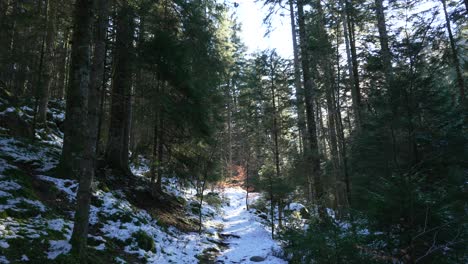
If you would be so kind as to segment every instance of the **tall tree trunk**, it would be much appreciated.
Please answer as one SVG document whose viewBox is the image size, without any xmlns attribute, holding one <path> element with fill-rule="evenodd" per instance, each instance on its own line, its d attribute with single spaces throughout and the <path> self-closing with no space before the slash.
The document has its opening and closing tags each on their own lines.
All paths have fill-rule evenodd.
<svg viewBox="0 0 468 264">
<path fill-rule="evenodd" d="M 305 153 L 304 149 L 307 143 L 306 136 L 306 126 L 304 108 L 304 90 L 302 86 L 300 66 L 299 53 L 299 48 L 297 42 L 297 36 L 296 19 L 294 9 L 293 0 L 289 0 L 290 12 L 291 26 L 293 47 L 294 59 L 294 77 L 296 93 L 296 104 L 298 116 L 298 129 L 302 147 L 301 152 Z"/>
<path fill-rule="evenodd" d="M 153 138 L 152 151 L 150 171 L 151 179 L 151 192 L 153 197 L 157 196 L 156 195 L 156 181 L 158 165 L 157 163 L 158 157 L 157 159 L 158 147 L 158 139 L 159 135 L 158 130 L 160 114 L 159 108 L 160 108 L 159 104 L 160 104 L 156 97 L 153 102 L 154 108 L 153 132 Z M 153 80 L 153 83 L 156 82 L 156 91 L 159 93 L 161 85 L 161 79 L 158 73 L 157 78 L 157 80 Z"/>
<path fill-rule="evenodd" d="M 47 115 L 47 107 L 50 97 L 50 89 L 53 77 L 54 50 L 55 40 L 55 27 L 56 9 L 57 3 L 53 0 L 48 0 L 46 10 L 47 8 L 46 17 L 46 32 L 45 41 L 44 60 L 42 72 L 43 77 L 40 79 L 42 80 L 39 84 L 39 98 L 38 111 L 37 124 L 41 127 L 46 127 Z"/>
<path fill-rule="evenodd" d="M 162 163 L 163 165 L 164 144 L 164 108 L 162 104 L 162 99 L 159 105 L 159 122 L 158 127 L 159 125 L 158 138 L 158 148 L 157 152 L 158 162 L 158 171 L 157 169 L 158 176 L 157 181 L 157 185 L 156 187 L 158 192 L 162 193 L 162 178 L 163 170 Z M 165 91 L 165 86 L 164 84 L 161 88 L 161 96 L 163 96 Z"/>
<path fill-rule="evenodd" d="M 385 14 L 384 13 L 383 0 L 375 0 L 375 4 L 377 21 L 377 25 L 379 33 L 379 40 L 381 47 L 381 51 L 382 65 L 385 76 L 387 86 L 388 88 L 392 81 L 392 71 L 393 73 L 391 58 L 392 60 L 391 50 L 390 52 L 388 35 L 387 31 Z"/>
<path fill-rule="evenodd" d="M 318 207 L 319 214 L 323 217 L 325 213 L 322 203 L 323 189 L 321 179 L 321 175 L 320 160 L 317 141 L 316 130 L 316 126 L 314 112 L 314 95 L 315 85 L 310 72 L 308 41 L 305 25 L 304 9 L 303 11 L 304 0 L 299 0 L 297 5 L 298 7 L 299 35 L 300 33 L 300 44 L 302 59 L 302 65 L 304 84 L 307 127 L 308 137 L 309 135 L 308 141 L 309 145 L 308 147 L 307 160 L 311 167 L 310 173 L 312 174 L 314 181 L 314 197 Z"/>
<path fill-rule="evenodd" d="M 69 148 L 64 147 L 63 152 L 68 151 L 72 153 L 62 153 L 62 158 L 69 158 L 75 175 L 79 180 L 79 185 L 77 195 L 77 205 L 75 215 L 75 221 L 71 238 L 72 250 L 73 254 L 78 254 L 80 263 L 87 263 L 87 245 L 91 191 L 91 184 L 94 175 L 93 162 L 94 159 L 90 134 L 90 125 L 88 122 L 87 111 L 90 74 L 90 56 L 91 28 L 93 1 L 87 0 L 77 0 L 75 6 L 74 25 L 72 41 L 71 67 L 69 80 L 66 120 L 66 137 Z"/>
<path fill-rule="evenodd" d="M 225 94 L 226 94 L 227 100 L 227 111 L 228 139 L 228 154 L 227 177 L 230 179 L 233 173 L 233 168 L 232 141 L 232 107 L 231 86 L 231 80 L 232 79 L 228 78 L 228 81 Z"/>
<path fill-rule="evenodd" d="M 105 156 L 106 164 L 112 169 L 125 175 L 130 175 L 130 171 L 128 161 L 128 150 L 129 140 L 128 136 L 131 104 L 132 66 L 133 42 L 133 20 L 131 8 L 128 4 L 123 4 L 118 12 L 116 21 L 117 31 L 115 49 L 114 66 L 112 84 L 112 98 L 109 134 Z"/>
<path fill-rule="evenodd" d="M 348 2 L 347 0 L 345 6 L 342 2 L 346 0 L 341 0 L 340 3 L 342 10 L 343 29 L 343 33 L 345 41 L 345 45 L 347 58 L 348 73 L 350 78 L 350 87 L 352 97 L 353 109 L 354 116 L 355 120 L 356 129 L 359 131 L 361 127 L 361 97 L 360 92 L 359 77 L 357 73 L 357 59 L 352 55 L 351 46 L 352 44 L 354 47 L 354 53 L 356 52 L 355 47 L 354 38 L 351 37 L 351 30 L 350 26 L 349 11 Z M 350 43 L 350 39 L 353 39 L 353 44 Z"/>
<path fill-rule="evenodd" d="M 69 35 L 70 31 L 65 29 L 62 46 L 60 47 L 60 51 L 59 70 L 57 84 L 57 92 L 56 97 L 59 99 L 63 99 L 65 94 L 66 81 L 67 69 L 67 62 L 69 46 L 68 41 L 69 43 Z"/>
<path fill-rule="evenodd" d="M 89 104 L 88 108 L 89 114 L 89 122 L 91 125 L 91 135 L 93 143 L 93 150 L 96 154 L 98 137 L 100 109 L 100 100 L 102 85 L 102 80 L 104 77 L 104 71 L 106 55 L 106 33 L 108 26 L 108 0 L 95 0 L 95 8 L 97 15 L 94 24 L 94 54 L 92 61 L 90 81 Z"/>
<path fill-rule="evenodd" d="M 463 76 L 461 69 L 461 65 L 459 59 L 455 41 L 451 27 L 450 19 L 447 11 L 446 0 L 441 0 L 443 7 L 446 23 L 447 33 L 448 31 L 450 43 L 453 62 L 455 67 L 457 78 L 457 83 L 459 91 L 460 102 L 461 104 L 464 102 L 465 98 L 465 86 Z M 465 3 L 466 5 L 466 0 Z"/>
<path fill-rule="evenodd" d="M 335 196 L 339 211 L 342 211 L 342 201 L 337 198 L 342 197 L 340 188 L 338 188 L 342 179 L 339 158 L 337 134 L 337 111 L 335 93 L 335 75 L 333 65 L 331 43 L 325 28 L 325 16 L 320 1 L 318 0 L 315 2 L 318 18 L 318 41 L 323 44 L 319 48 L 316 55 L 321 61 L 320 65 L 323 65 L 323 71 L 325 76 L 324 81 L 326 88 L 325 94 L 326 98 L 328 126 L 328 133 L 330 145 L 330 157 L 332 164 L 332 175 L 335 181 L 335 191 L 339 194 Z"/>
</svg>

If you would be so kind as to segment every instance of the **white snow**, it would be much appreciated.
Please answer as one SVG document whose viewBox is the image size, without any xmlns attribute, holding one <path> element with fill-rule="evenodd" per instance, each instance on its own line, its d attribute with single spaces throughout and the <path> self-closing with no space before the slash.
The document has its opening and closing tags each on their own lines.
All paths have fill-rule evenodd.
<svg viewBox="0 0 468 264">
<path fill-rule="evenodd" d="M 11 181 L 4 181 L 0 182 L 0 190 L 6 191 L 17 190 L 21 189 L 21 186 L 17 183 L 13 181 L 9 180 Z"/>
<path fill-rule="evenodd" d="M 47 253 L 49 259 L 54 259 L 59 255 L 64 253 L 68 253 L 71 249 L 71 244 L 67 241 L 69 240 L 50 240 L 49 242 L 50 246 L 50 250 Z"/>
<path fill-rule="evenodd" d="M 41 180 L 48 181 L 54 183 L 57 188 L 62 191 L 66 193 L 70 201 L 73 201 L 75 198 L 78 185 L 77 181 L 74 180 L 64 179 L 55 178 L 43 175 L 38 175 L 38 178 L 43 179 Z"/>
<path fill-rule="evenodd" d="M 222 208 L 223 213 L 222 220 L 224 227 L 223 234 L 231 234 L 241 237 L 239 238 L 231 237 L 225 242 L 229 243 L 229 248 L 218 257 L 218 260 L 228 263 L 257 263 L 250 261 L 250 258 L 256 256 L 265 258 L 264 263 L 277 264 L 287 263 L 287 262 L 274 256 L 274 252 L 281 252 L 281 249 L 277 242 L 271 238 L 271 234 L 258 220 L 255 215 L 245 209 L 245 198 L 246 192 L 239 188 L 229 188 L 225 190 L 225 196 L 230 200 L 229 205 Z M 249 194 L 254 198 L 259 195 Z"/>
<path fill-rule="evenodd" d="M 284 209 L 285 210 L 295 211 L 299 211 L 304 208 L 305 208 L 305 206 L 299 203 L 292 202 L 294 203 L 290 203 L 288 207 L 287 205 Z"/>
<path fill-rule="evenodd" d="M 4 256 L 0 256 L 0 263 L 5 264 L 9 264 L 10 263 L 6 257 Z"/>
<path fill-rule="evenodd" d="M 19 212 L 21 211 L 25 211 L 28 209 L 21 208 L 17 208 L 18 203 L 19 204 L 26 203 L 39 209 L 39 211 L 44 212 L 46 211 L 46 207 L 39 201 L 35 200 L 31 200 L 23 197 L 18 197 L 20 198 L 16 198 L 7 200 L 6 204 L 0 204 L 0 211 L 2 211 L 8 209 L 12 209 Z"/>
</svg>

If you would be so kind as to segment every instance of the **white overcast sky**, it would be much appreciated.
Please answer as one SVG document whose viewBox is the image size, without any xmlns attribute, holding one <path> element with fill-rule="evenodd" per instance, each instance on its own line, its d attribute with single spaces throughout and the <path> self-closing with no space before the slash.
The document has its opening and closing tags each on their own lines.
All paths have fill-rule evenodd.
<svg viewBox="0 0 468 264">
<path fill-rule="evenodd" d="M 293 50 L 292 52 L 291 28 L 289 14 L 289 10 L 282 10 L 273 16 L 271 33 L 268 36 L 264 37 L 268 27 L 263 24 L 263 20 L 266 16 L 268 12 L 268 7 L 264 7 L 262 1 L 248 0 L 229 0 L 232 8 L 235 12 L 238 20 L 242 25 L 242 29 L 241 36 L 243 41 L 247 47 L 249 52 L 266 49 L 275 49 L 280 56 L 287 58 L 292 58 Z M 238 7 L 234 9 L 233 5 L 234 1 L 238 3 Z"/>
</svg>

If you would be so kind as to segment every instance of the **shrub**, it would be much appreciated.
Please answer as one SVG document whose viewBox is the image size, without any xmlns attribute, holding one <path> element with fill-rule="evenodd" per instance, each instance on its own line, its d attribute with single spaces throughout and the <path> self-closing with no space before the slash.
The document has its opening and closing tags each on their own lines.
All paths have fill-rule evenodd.
<svg viewBox="0 0 468 264">
<path fill-rule="evenodd" d="M 151 251 L 154 252 L 156 251 L 154 239 L 145 232 L 143 230 L 139 230 L 138 232 L 133 233 L 132 237 L 135 239 L 139 247 L 147 251 Z"/>
</svg>

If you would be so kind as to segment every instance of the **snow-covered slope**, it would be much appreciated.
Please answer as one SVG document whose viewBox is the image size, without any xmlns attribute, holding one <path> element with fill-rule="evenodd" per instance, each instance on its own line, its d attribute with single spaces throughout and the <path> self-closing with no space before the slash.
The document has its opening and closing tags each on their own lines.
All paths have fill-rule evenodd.
<svg viewBox="0 0 468 264">
<path fill-rule="evenodd" d="M 195 190 L 189 186 L 183 188 L 176 178 L 164 178 L 165 194 L 160 200 L 151 198 L 148 189 L 149 183 L 145 175 L 149 169 L 147 160 L 141 158 L 138 165 L 132 164 L 132 170 L 136 177 L 131 190 L 124 186 L 109 185 L 98 175 L 94 185 L 90 219 L 89 251 L 96 263 L 212 263 L 216 261 L 220 263 L 249 263 L 250 259 L 267 263 L 285 263 L 274 255 L 280 252 L 280 247 L 270 237 L 269 233 L 252 212 L 245 211 L 245 191 L 239 188 L 226 189 L 224 194 L 217 192 L 211 194 L 212 199 L 220 199 L 217 204 L 210 204 L 210 198 L 203 202 L 203 226 L 202 233 L 198 233 L 198 199 L 195 195 Z M 63 135 L 56 124 L 64 121 L 60 109 L 51 108 L 50 113 L 52 117 L 49 133 L 38 133 L 35 140 L 14 137 L 5 133 L 6 129 L 0 130 L 0 263 L 70 263 L 74 261 L 68 254 L 71 248 L 69 241 L 73 227 L 74 204 L 78 183 L 74 178 L 60 178 L 54 175 L 52 169 L 58 164 Z M 22 112 L 26 122 L 31 122 L 31 108 L 24 107 L 8 109 Z"/>
</svg>

